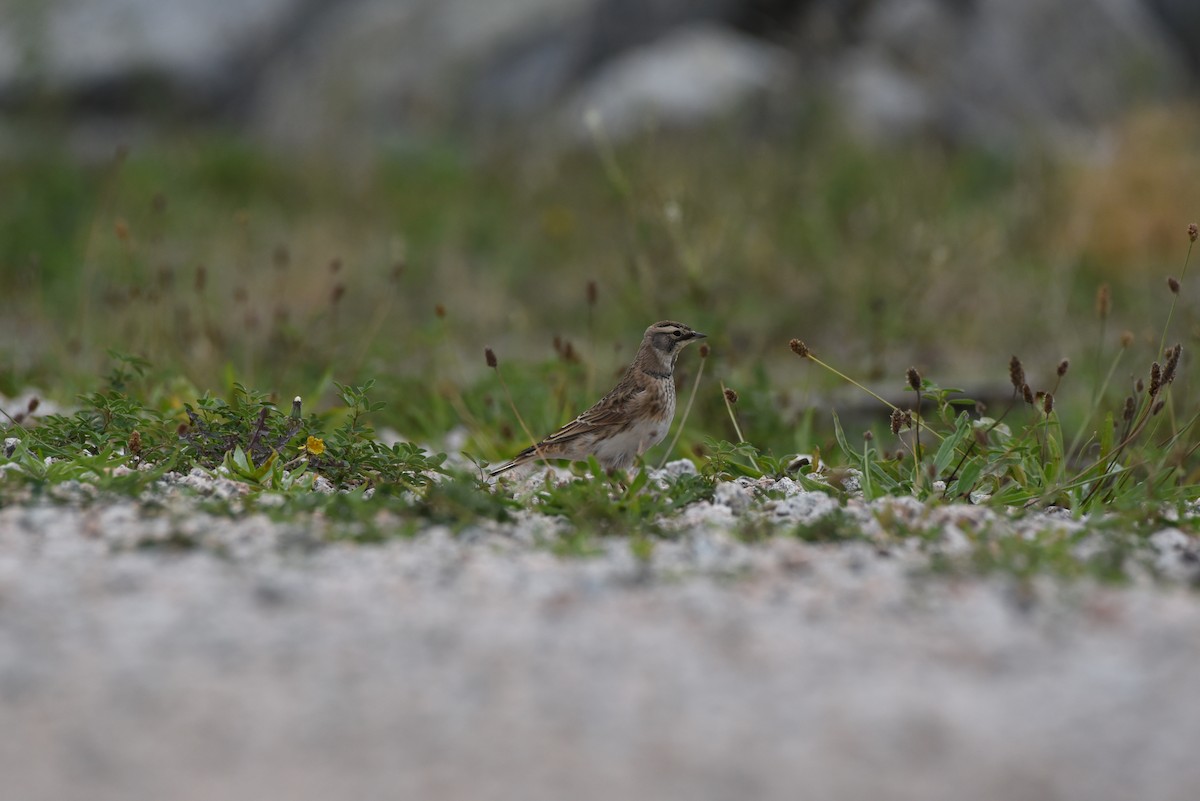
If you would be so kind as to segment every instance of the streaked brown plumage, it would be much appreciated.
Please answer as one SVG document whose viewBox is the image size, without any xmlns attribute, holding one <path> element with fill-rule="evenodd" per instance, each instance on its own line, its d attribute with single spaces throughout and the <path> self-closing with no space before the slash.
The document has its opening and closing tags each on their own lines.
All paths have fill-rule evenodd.
<svg viewBox="0 0 1200 801">
<path fill-rule="evenodd" d="M 605 470 L 623 469 L 632 464 L 635 459 L 666 436 L 675 411 L 675 393 L 673 369 L 680 352 L 688 343 L 706 336 L 678 322 L 662 321 L 649 327 L 633 361 L 616 387 L 593 406 L 559 430 L 489 472 L 495 476 L 527 463 L 541 459 L 583 460 L 593 455 Z"/>
</svg>

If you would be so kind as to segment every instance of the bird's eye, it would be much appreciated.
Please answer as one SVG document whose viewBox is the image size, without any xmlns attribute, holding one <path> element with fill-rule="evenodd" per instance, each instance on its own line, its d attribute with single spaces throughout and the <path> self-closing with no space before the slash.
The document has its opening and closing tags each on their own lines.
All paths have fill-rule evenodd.
<svg viewBox="0 0 1200 801">
<path fill-rule="evenodd" d="M 672 336 L 677 339 L 681 337 L 682 333 L 679 329 L 675 329 L 672 333 Z"/>
</svg>

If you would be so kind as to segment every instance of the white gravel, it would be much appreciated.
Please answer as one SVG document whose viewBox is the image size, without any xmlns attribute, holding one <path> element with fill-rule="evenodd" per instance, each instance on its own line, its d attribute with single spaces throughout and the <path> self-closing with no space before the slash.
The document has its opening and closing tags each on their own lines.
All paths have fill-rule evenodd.
<svg viewBox="0 0 1200 801">
<path fill-rule="evenodd" d="M 1123 588 L 1041 578 L 1024 585 L 1004 576 L 955 578 L 929 572 L 929 550 L 955 555 L 979 527 L 1008 525 L 1012 536 L 1082 524 L 1054 515 L 1014 522 L 978 506 L 927 507 L 902 498 L 844 511 L 876 535 L 895 525 L 941 527 L 936 543 L 812 545 L 785 535 L 743 544 L 728 529 L 749 514 L 783 527 L 818 519 L 837 505 L 788 481 L 766 501 L 750 482 L 722 485 L 713 504 L 695 504 L 674 521 L 675 539 L 657 542 L 649 561 L 636 559 L 627 540 L 601 540 L 603 553 L 593 558 L 558 558 L 544 546 L 565 524 L 526 512 L 514 524 L 476 527 L 454 535 L 440 526 L 374 546 L 329 541 L 322 518 L 280 525 L 257 513 L 235 520 L 202 514 L 182 499 L 144 508 L 124 500 L 75 507 L 26 505 L 0 509 L 0 795 L 6 799 L 476 799 L 1131 799 L 1194 799 L 1200 786 L 1200 693 L 1200 600 L 1195 591 L 1196 538 L 1175 527 L 1151 536 L 1144 556 L 1167 580 L 1142 575 Z"/>
</svg>

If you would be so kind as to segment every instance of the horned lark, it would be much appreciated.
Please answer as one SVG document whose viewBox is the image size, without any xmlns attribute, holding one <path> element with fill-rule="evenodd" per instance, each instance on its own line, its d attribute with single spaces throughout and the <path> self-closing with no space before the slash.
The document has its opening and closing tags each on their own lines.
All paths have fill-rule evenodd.
<svg viewBox="0 0 1200 801">
<path fill-rule="evenodd" d="M 663 321 L 648 327 L 633 362 L 615 388 L 589 409 L 559 430 L 489 472 L 493 476 L 538 459 L 584 460 L 593 455 L 605 470 L 625 469 L 644 452 L 661 441 L 667 433 L 674 415 L 676 403 L 673 369 L 681 351 L 689 342 L 706 337 L 687 326 L 673 321 Z"/>
</svg>

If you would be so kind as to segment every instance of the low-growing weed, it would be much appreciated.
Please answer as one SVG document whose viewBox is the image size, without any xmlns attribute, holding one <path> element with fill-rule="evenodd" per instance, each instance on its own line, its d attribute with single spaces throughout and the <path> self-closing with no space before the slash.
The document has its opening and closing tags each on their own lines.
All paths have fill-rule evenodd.
<svg viewBox="0 0 1200 801">
<path fill-rule="evenodd" d="M 586 464 L 586 470 L 567 482 L 548 486 L 537 493 L 538 508 L 546 514 L 564 517 L 577 526 L 584 526 L 598 534 L 628 534 L 636 532 L 661 532 L 660 522 L 663 517 L 693 502 L 711 497 L 712 483 L 699 476 L 686 474 L 667 481 L 665 487 L 658 487 L 651 481 L 649 470 L 640 470 L 625 484 L 615 477 L 608 477 L 592 457 Z"/>
<path fill-rule="evenodd" d="M 1029 383 L 1023 362 L 1014 355 L 1007 366 L 1011 395 L 1004 407 L 993 413 L 958 389 L 941 387 L 910 368 L 905 372 L 905 387 L 914 394 L 911 406 L 890 402 L 817 357 L 806 343 L 794 338 L 789 345 L 796 355 L 825 369 L 879 401 L 890 413 L 888 426 L 895 451 L 880 451 L 874 432 L 867 432 L 862 447 L 852 446 L 835 413 L 835 438 L 844 459 L 860 471 L 865 498 L 911 493 L 927 501 L 951 500 L 1011 507 L 1064 507 L 1083 514 L 1113 507 L 1151 509 L 1198 499 L 1200 470 L 1195 425 L 1200 413 L 1182 414 L 1171 392 L 1182 364 L 1182 345 L 1165 346 L 1172 314 L 1168 313 L 1157 350 L 1144 374 L 1131 380 L 1130 392 L 1108 412 L 1103 409 L 1110 380 L 1134 338 L 1123 333 L 1104 380 L 1090 389 L 1089 409 L 1073 438 L 1064 435 L 1058 397 L 1069 389 L 1070 360 L 1060 360 L 1051 386 L 1035 390 Z M 1107 288 L 1102 287 L 1096 300 L 1102 338 L 1111 300 Z M 1180 279 L 1169 280 L 1173 310 L 1180 291 Z M 729 454 L 718 453 L 722 465 L 734 462 Z M 1104 341 L 1096 346 L 1097 361 L 1104 356 Z"/>
<path fill-rule="evenodd" d="M 368 399 L 373 383 L 358 387 L 337 385 L 344 405 L 323 416 L 304 416 L 298 396 L 286 415 L 266 395 L 234 382 L 228 400 L 208 394 L 174 408 L 149 406 L 146 399 L 129 394 L 133 383 L 148 374 L 151 365 L 133 357 L 117 356 L 105 390 L 81 396 L 77 412 L 30 417 L 5 431 L 8 436 L 17 435 L 11 459 L 21 470 L 8 472 L 0 493 L 23 482 L 40 487 L 70 480 L 88 481 L 103 492 L 137 496 L 170 471 L 185 473 L 194 468 L 219 472 L 249 486 L 252 491 L 309 492 L 319 476 L 337 489 L 396 487 L 413 491 L 428 486 L 441 471 L 445 455 L 429 453 L 413 443 L 382 444 L 365 419 L 383 406 Z M 342 420 L 326 434 L 327 422 Z"/>
</svg>

